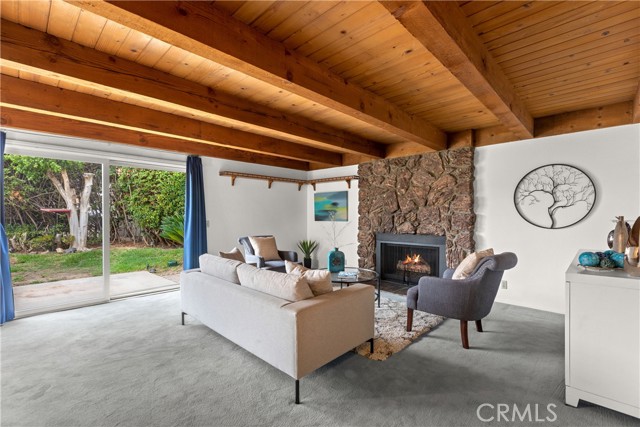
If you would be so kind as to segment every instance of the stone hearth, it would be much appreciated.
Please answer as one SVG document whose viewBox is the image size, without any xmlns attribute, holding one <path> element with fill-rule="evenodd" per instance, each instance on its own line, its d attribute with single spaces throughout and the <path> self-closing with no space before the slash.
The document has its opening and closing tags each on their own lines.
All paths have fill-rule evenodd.
<svg viewBox="0 0 640 427">
<path fill-rule="evenodd" d="M 474 152 L 473 148 L 462 148 L 413 156 L 382 160 L 361 164 L 358 171 L 359 179 L 359 218 L 358 247 L 359 263 L 361 267 L 375 268 L 376 233 L 423 234 L 446 237 L 446 260 L 449 267 L 455 266 L 468 254 L 475 250 L 474 234 L 475 218 L 473 208 Z"/>
</svg>

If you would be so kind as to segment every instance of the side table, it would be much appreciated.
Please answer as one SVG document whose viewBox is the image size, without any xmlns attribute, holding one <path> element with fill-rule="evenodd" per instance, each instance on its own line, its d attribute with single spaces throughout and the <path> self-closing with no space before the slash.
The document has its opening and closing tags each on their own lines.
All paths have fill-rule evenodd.
<svg viewBox="0 0 640 427">
<path fill-rule="evenodd" d="M 373 284 L 376 288 L 376 300 L 378 303 L 378 307 L 380 307 L 381 292 L 380 289 L 381 283 L 379 274 L 375 271 L 370 269 L 355 267 L 345 267 L 344 271 L 345 275 L 341 275 L 342 272 L 331 273 L 331 280 L 333 284 L 339 284 L 341 289 L 345 284 L 347 287 L 351 284 L 356 283 Z"/>
</svg>

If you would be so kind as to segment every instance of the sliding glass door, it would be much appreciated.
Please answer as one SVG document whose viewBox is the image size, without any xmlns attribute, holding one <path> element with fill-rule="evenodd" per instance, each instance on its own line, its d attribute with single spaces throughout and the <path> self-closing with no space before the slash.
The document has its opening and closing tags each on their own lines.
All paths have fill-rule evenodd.
<svg viewBox="0 0 640 427">
<path fill-rule="evenodd" d="M 104 206 L 108 205 L 108 196 L 103 193 L 103 174 L 105 163 L 15 154 L 7 154 L 4 159 L 6 220 L 9 243 L 12 281 L 14 292 L 16 315 L 20 316 L 105 301 L 108 296 L 108 282 L 104 272 Z"/>
<path fill-rule="evenodd" d="M 178 286 L 183 254 L 182 244 L 184 203 L 184 173 L 180 172 L 119 164 L 110 167 L 110 266 L 111 270 L 110 283 L 110 296 L 114 298 L 172 289 Z"/>
</svg>

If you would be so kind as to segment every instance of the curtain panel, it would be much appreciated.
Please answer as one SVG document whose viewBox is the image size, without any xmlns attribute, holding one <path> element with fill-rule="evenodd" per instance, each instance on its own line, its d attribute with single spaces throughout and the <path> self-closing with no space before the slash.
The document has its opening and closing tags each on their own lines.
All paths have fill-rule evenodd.
<svg viewBox="0 0 640 427">
<path fill-rule="evenodd" d="M 8 240 L 5 230 L 4 185 L 4 156 L 6 137 L 5 132 L 0 132 L 0 324 L 13 320 L 15 316 L 14 299 L 11 280 L 9 254 Z"/>
<path fill-rule="evenodd" d="M 184 269 L 186 270 L 199 267 L 199 256 L 207 252 L 206 218 L 204 188 L 202 161 L 198 156 L 188 156 L 187 160 L 186 175 L 185 208 L 184 251 Z"/>
</svg>

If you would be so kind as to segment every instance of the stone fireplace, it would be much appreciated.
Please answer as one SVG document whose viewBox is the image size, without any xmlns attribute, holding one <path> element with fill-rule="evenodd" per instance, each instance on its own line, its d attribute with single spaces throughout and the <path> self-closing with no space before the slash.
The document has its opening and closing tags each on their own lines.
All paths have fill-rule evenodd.
<svg viewBox="0 0 640 427">
<path fill-rule="evenodd" d="M 407 237 L 410 241 L 428 236 L 444 239 L 444 255 L 438 262 L 438 270 L 430 274 L 442 274 L 441 262 L 450 267 L 457 265 L 464 257 L 475 250 L 474 236 L 475 216 L 473 208 L 474 148 L 462 148 L 391 159 L 387 159 L 364 163 L 359 166 L 359 194 L 358 253 L 360 266 L 373 269 L 381 266 L 377 256 L 382 249 L 378 245 L 379 236 L 398 235 Z"/>
</svg>

